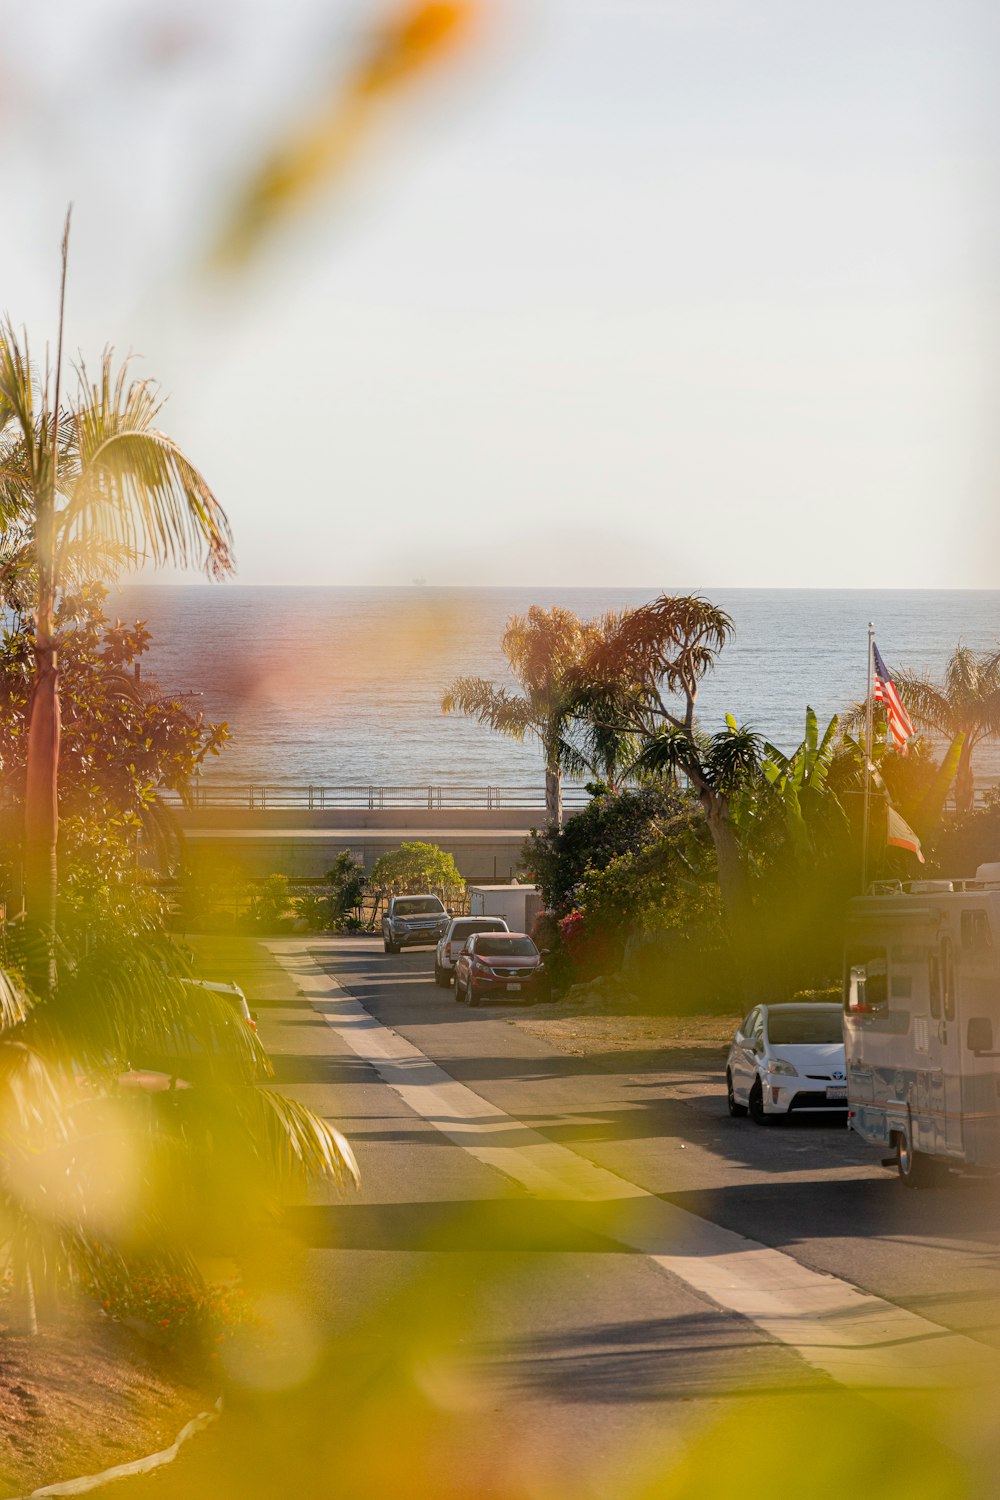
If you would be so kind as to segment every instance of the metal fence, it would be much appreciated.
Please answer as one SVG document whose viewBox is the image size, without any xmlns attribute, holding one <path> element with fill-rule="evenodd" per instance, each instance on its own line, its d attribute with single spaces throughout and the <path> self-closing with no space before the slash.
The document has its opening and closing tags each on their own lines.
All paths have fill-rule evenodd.
<svg viewBox="0 0 1000 1500">
<path fill-rule="evenodd" d="M 376 811 L 406 809 L 434 811 L 444 809 L 474 809 L 488 812 L 506 810 L 545 810 L 545 789 L 537 786 L 457 786 L 430 785 L 412 786 L 359 785 L 341 786 L 241 783 L 214 781 L 201 783 L 192 789 L 190 804 L 196 808 L 259 811 L 293 809 L 315 811 L 345 809 Z M 580 809 L 590 801 L 590 795 L 582 784 L 568 783 L 563 786 L 563 804 L 568 809 Z M 179 807 L 182 799 L 175 793 L 167 792 L 164 800 Z"/>
</svg>

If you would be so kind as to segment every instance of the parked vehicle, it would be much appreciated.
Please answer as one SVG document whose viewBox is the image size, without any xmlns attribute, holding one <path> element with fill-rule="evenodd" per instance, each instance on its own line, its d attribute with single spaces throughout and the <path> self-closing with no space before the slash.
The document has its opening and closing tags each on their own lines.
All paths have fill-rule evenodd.
<svg viewBox="0 0 1000 1500">
<path fill-rule="evenodd" d="M 749 1115 L 760 1125 L 774 1117 L 807 1110 L 847 1110 L 846 1070 L 841 1009 L 837 1003 L 801 1002 L 758 1006 L 751 1010 L 735 1033 L 726 1063 L 726 1079 L 729 1113 L 735 1117 Z"/>
<path fill-rule="evenodd" d="M 509 930 L 507 922 L 500 917 L 453 917 L 444 935 L 439 942 L 436 949 L 434 978 L 439 987 L 448 988 L 452 981 L 454 968 L 460 953 L 467 939 L 475 933 L 488 932 L 505 932 Z"/>
<path fill-rule="evenodd" d="M 945 1180 L 948 1167 L 1000 1170 L 1000 864 L 981 865 L 974 880 L 931 880 L 873 886 L 871 894 L 850 902 L 844 969 L 844 1011 L 850 1127 L 867 1142 L 894 1154 L 900 1179 L 908 1186 L 921 1187 Z"/>
<path fill-rule="evenodd" d="M 239 986 L 234 983 L 215 982 L 196 979 L 182 981 L 187 985 L 222 995 L 231 1005 L 244 1022 L 255 1032 L 257 1031 L 257 1014 L 250 1010 L 245 994 Z"/>
<path fill-rule="evenodd" d="M 160 1073 L 192 1083 L 215 1081 L 231 1083 L 247 1081 L 247 1064 L 252 1056 L 251 1070 L 259 1077 L 266 1076 L 266 1055 L 257 1043 L 251 1043 L 249 1057 L 245 1048 L 234 1053 L 227 1023 L 220 1026 L 215 1017 L 193 1005 L 190 1026 L 180 1025 L 174 1028 L 174 1043 L 161 1052 L 138 1047 L 133 1061 L 137 1074 Z M 213 994 L 254 1034 L 257 1030 L 257 1015 L 250 1010 L 244 991 L 234 983 L 190 979 L 181 981 L 186 990 Z"/>
<path fill-rule="evenodd" d="M 397 953 L 404 947 L 437 943 L 447 929 L 450 915 L 440 899 L 435 894 L 393 896 L 382 919 L 384 952 Z"/>
<path fill-rule="evenodd" d="M 548 978 L 541 955 L 530 937 L 520 933 L 476 933 L 469 938 L 460 953 L 455 968 L 456 999 L 477 1007 L 485 998 L 517 998 L 535 1000 L 547 996 Z"/>
<path fill-rule="evenodd" d="M 519 883 L 498 885 L 468 885 L 469 910 L 471 916 L 489 916 L 502 917 L 507 923 L 509 930 L 529 932 L 538 913 L 542 907 L 542 898 L 537 886 Z"/>
</svg>

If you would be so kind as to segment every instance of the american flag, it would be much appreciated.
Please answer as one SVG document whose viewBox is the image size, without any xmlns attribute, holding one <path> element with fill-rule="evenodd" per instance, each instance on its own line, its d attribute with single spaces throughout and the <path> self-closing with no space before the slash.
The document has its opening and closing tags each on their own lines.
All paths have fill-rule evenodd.
<svg viewBox="0 0 1000 1500">
<path fill-rule="evenodd" d="M 874 700 L 884 702 L 889 727 L 894 746 L 903 756 L 908 754 L 908 739 L 915 734 L 914 727 L 891 678 L 877 647 L 873 640 L 872 644 L 874 671 Z"/>
</svg>

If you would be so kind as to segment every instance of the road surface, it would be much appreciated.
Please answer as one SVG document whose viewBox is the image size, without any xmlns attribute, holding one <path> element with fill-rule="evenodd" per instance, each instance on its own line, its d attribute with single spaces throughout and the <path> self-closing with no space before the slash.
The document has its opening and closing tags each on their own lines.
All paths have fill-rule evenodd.
<svg viewBox="0 0 1000 1500">
<path fill-rule="evenodd" d="M 329 1196 L 291 1210 L 287 1294 L 268 1305 L 289 1352 L 243 1381 L 270 1390 L 227 1418 L 226 1434 L 171 1478 L 151 1482 L 158 1492 L 327 1495 L 494 1496 L 508 1500 L 631 1500 L 631 1496 L 789 1493 L 779 1475 L 806 1464 L 811 1495 L 843 1494 L 846 1464 L 882 1459 L 879 1494 L 989 1493 L 1000 1322 L 1000 1191 L 982 1180 L 910 1193 L 842 1126 L 810 1120 L 763 1128 L 727 1116 L 718 1060 L 696 1054 L 682 1067 L 639 1066 L 629 1053 L 570 1058 L 513 1025 L 507 1005 L 470 1010 L 433 984 L 431 950 L 385 956 L 380 941 L 362 938 L 279 941 L 250 982 L 280 1086 L 336 1122 L 353 1143 L 363 1178 L 358 1195 Z"/>
</svg>

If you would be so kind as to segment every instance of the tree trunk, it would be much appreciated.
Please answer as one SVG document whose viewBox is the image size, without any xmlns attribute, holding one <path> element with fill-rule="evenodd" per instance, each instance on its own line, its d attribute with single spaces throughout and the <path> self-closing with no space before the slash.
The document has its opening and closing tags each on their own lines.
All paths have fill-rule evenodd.
<svg viewBox="0 0 1000 1500">
<path fill-rule="evenodd" d="M 563 825 L 562 780 L 562 772 L 558 766 L 552 767 L 547 765 L 545 775 L 546 807 L 547 824 L 552 825 L 561 830 Z"/>
<path fill-rule="evenodd" d="M 972 763 L 972 746 L 971 737 L 967 735 L 961 750 L 955 781 L 956 813 L 960 816 L 973 812 L 975 796 Z"/>
<path fill-rule="evenodd" d="M 749 886 L 735 830 L 729 817 L 727 804 L 709 786 L 698 789 L 699 801 L 705 813 L 716 854 L 720 892 L 724 909 L 731 928 L 743 934 L 748 928 L 751 907 Z"/>
<path fill-rule="evenodd" d="M 58 768 L 60 737 L 60 711 L 57 657 L 51 633 L 51 613 L 40 608 L 35 650 L 35 676 L 30 707 L 25 814 L 25 906 L 29 940 L 25 974 L 30 988 L 43 997 L 52 994 L 57 980 L 55 947 L 56 927 L 58 803 Z"/>
<path fill-rule="evenodd" d="M 38 1333 L 37 1310 L 33 1275 L 24 1234 L 19 1232 L 15 1237 L 12 1256 L 14 1277 L 12 1331 L 21 1335 L 35 1337 Z"/>
</svg>

